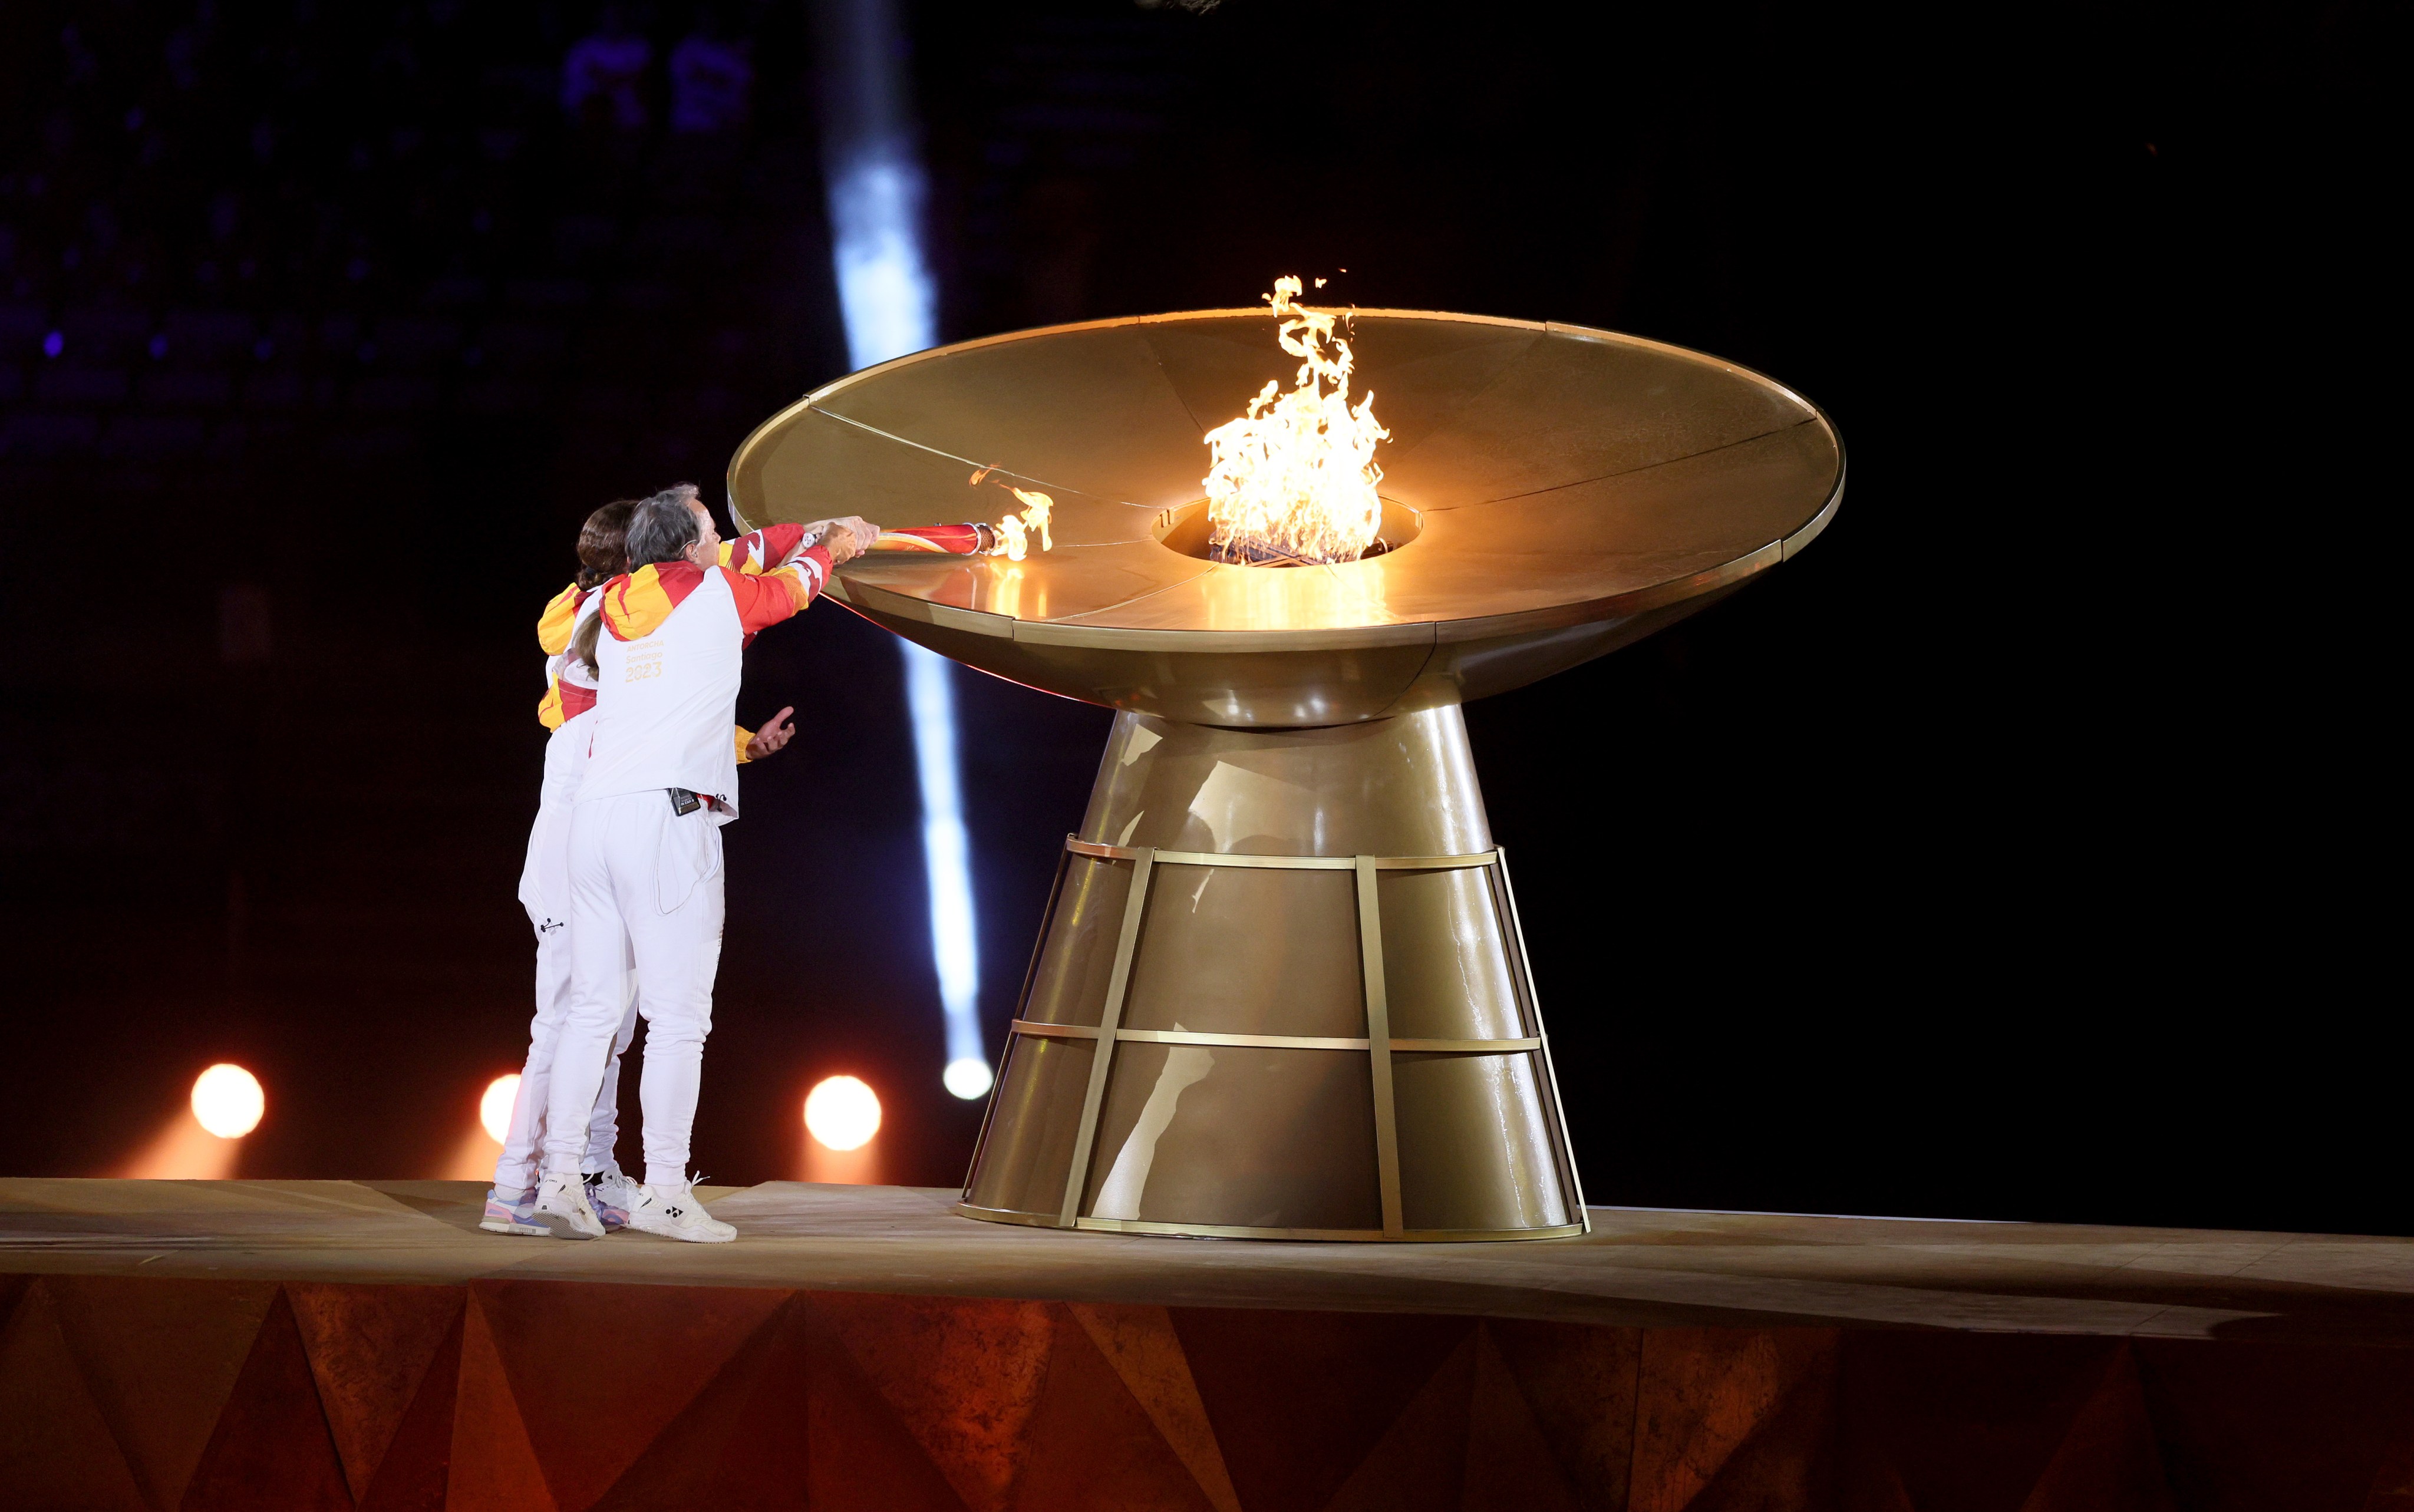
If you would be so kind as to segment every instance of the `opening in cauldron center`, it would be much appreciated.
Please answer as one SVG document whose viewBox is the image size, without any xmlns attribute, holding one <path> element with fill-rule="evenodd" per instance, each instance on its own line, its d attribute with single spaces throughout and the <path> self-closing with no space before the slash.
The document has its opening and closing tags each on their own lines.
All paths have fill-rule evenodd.
<svg viewBox="0 0 2414 1512">
<path fill-rule="evenodd" d="M 1223 560 L 1211 548 L 1207 500 L 1202 499 L 1160 511 L 1151 529 L 1155 540 L 1168 548 L 1202 560 Z M 1382 513 L 1376 539 L 1358 559 L 1363 561 L 1398 550 L 1414 541 L 1423 527 L 1420 512 L 1387 497 L 1380 499 Z M 1311 564 L 1292 560 L 1279 559 L 1234 565 L 1288 567 Z"/>
</svg>

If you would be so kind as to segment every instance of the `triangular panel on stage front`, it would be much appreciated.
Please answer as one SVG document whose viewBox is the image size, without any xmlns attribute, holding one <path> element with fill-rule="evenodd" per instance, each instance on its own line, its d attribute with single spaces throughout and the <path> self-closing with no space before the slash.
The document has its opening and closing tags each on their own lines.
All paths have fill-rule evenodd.
<svg viewBox="0 0 2414 1512">
<path fill-rule="evenodd" d="M 150 1512 L 150 1507 L 102 1413 L 93 1400 L 56 1318 L 44 1278 L 23 1289 L 0 1333 L 0 1484 L 20 1505 L 89 1508 L 96 1512 Z"/>
<path fill-rule="evenodd" d="M 1708 1512 L 1724 1506 L 1796 1505 L 1807 1500 L 1832 1447 L 1837 1337 L 1834 1330 L 1654 1327 L 1644 1334 L 1638 1380 L 1634 1459 L 1629 1494 L 1630 1512 Z"/>
<path fill-rule="evenodd" d="M 515 1512 L 557 1512 L 557 1505 L 529 1434 L 492 1329 L 484 1297 L 472 1288 L 465 1313 L 449 1457 L 447 1505 L 451 1506 L 512 1508 Z"/>
<path fill-rule="evenodd" d="M 1479 1331 L 1469 1331 L 1423 1385 L 1324 1505 L 1332 1512 L 1451 1512 L 1461 1505 L 1468 1434 L 1468 1411 L 1474 1386 Z"/>
<path fill-rule="evenodd" d="M 1251 1512 L 1303 1512 L 1322 1506 L 1349 1478 L 1476 1325 L 1469 1319 L 1428 1315 L 1184 1309 L 1170 1312 L 1241 1505 Z"/>
<path fill-rule="evenodd" d="M 616 1481 L 595 1512 L 650 1512 L 657 1508 L 711 1507 L 716 1512 L 757 1512 L 805 1506 L 810 1475 L 809 1392 L 810 1364 L 800 1304 L 792 1296 L 750 1335 L 677 1418 L 659 1431 L 646 1450 Z"/>
<path fill-rule="evenodd" d="M 354 1504 L 316 1387 L 309 1361 L 290 1303 L 280 1291 L 273 1299 L 180 1504 L 183 1512 L 251 1512 L 270 1505 L 285 1512 L 351 1512 Z"/>
<path fill-rule="evenodd" d="M 2128 1512 L 2175 1512 L 2175 1504 L 2167 1482 L 2133 1348 L 2123 1342 L 2103 1363 L 2094 1388 L 2072 1418 L 2055 1452 L 2019 1508 L 2019 1512 L 2088 1512 L 2100 1507 L 2117 1507 Z"/>
<path fill-rule="evenodd" d="M 731 1287 L 686 1287 L 533 1281 L 476 1282 L 471 1286 L 533 1450 L 555 1499 L 564 1508 L 592 1505 L 684 1410 L 745 1342 L 787 1299 L 785 1291 Z"/>
<path fill-rule="evenodd" d="M 986 1298 L 825 1294 L 814 1297 L 815 1307 L 883 1400 L 972 1512 L 1001 1512 L 1009 1505 L 1041 1390 L 1053 1335 L 1052 1304 Z"/>
<path fill-rule="evenodd" d="M 365 1497 L 403 1416 L 418 1394 L 428 1364 L 454 1328 L 465 1302 L 458 1287 L 392 1284 L 349 1285 L 291 1282 L 286 1291 L 354 1499 Z"/>
<path fill-rule="evenodd" d="M 1468 1512 L 1583 1512 L 1604 1502 L 1584 1498 L 1567 1475 L 1498 1341 L 1497 1325 L 1487 1321 L 1477 1336 L 1476 1374 L 1468 1411 L 1468 1440 L 1461 1505 Z M 1613 1394 L 1606 1402 L 1598 1399 L 1587 1404 L 1593 1412 L 1614 1411 L 1619 1396 Z M 1560 1325 L 1565 1332 L 1599 1332 Z"/>
<path fill-rule="evenodd" d="M 454 1291 L 457 1302 L 449 1329 L 422 1371 L 419 1386 L 394 1430 L 361 1504 L 359 1512 L 441 1512 L 447 1505 L 455 1413 L 469 1310 L 465 1292 Z"/>
<path fill-rule="evenodd" d="M 1042 1392 L 1033 1417 L 1021 1471 L 1014 1489 L 1014 1505 L 1021 1512 L 1121 1511 L 1140 1506 L 1155 1512 L 1218 1512 L 1215 1504 L 1070 1308 L 1053 1307 L 1055 1332 Z"/>
<path fill-rule="evenodd" d="M 1071 1303 L 1068 1310 L 1185 1466 L 1216 1512 L 1240 1512 L 1240 1504 L 1168 1309 L 1152 1305 Z"/>
<path fill-rule="evenodd" d="M 805 1296 L 798 1310 L 808 1353 L 806 1433 L 810 1444 L 806 1505 L 820 1512 L 965 1512 L 966 1505 L 946 1476 L 883 1396 L 828 1315 L 858 1299 L 846 1297 Z"/>
<path fill-rule="evenodd" d="M 1586 1512 L 1624 1512 L 1634 1449 L 1635 1406 L 1643 1333 L 1642 1329 L 1492 1318 L 1484 1326 L 1531 1412 L 1536 1426 Z"/>
<path fill-rule="evenodd" d="M 64 1333 L 139 1482 L 157 1507 L 179 1505 L 278 1288 L 275 1282 L 128 1277 L 46 1277 Z"/>
</svg>

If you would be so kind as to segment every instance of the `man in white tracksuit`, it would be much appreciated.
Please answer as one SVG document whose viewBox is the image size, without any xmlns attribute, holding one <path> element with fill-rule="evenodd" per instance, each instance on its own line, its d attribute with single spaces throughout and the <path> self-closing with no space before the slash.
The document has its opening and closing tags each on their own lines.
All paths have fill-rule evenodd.
<svg viewBox="0 0 2414 1512">
<path fill-rule="evenodd" d="M 728 1242 L 735 1229 L 708 1216 L 692 1195 L 687 1160 L 723 920 L 721 826 L 738 815 L 736 756 L 731 736 L 744 647 L 755 632 L 801 610 L 823 589 L 832 567 L 857 555 L 877 531 L 857 518 L 808 526 L 791 559 L 751 577 L 720 564 L 718 533 L 692 486 L 681 485 L 641 502 L 628 522 L 629 571 L 604 587 L 592 748 L 573 808 L 570 840 L 572 1000 L 557 1040 L 535 1222 L 560 1238 L 600 1238 L 604 1231 L 580 1181 L 587 1126 L 620 1013 L 620 972 L 632 954 L 648 1032 L 641 1092 L 647 1177 L 629 1213 L 630 1227 L 689 1241 Z"/>
<path fill-rule="evenodd" d="M 627 570 L 625 532 L 636 501 L 624 499 L 593 511 L 581 528 L 578 578 L 547 605 L 537 625 L 539 645 L 547 653 L 547 690 L 537 710 L 540 723 L 550 729 L 538 816 L 532 830 L 518 894 L 537 935 L 536 1004 L 527 1056 L 481 1229 L 496 1234 L 543 1236 L 550 1232 L 533 1220 L 556 1037 L 570 1001 L 568 834 L 575 792 L 588 762 L 596 697 L 595 635 L 603 586 Z M 627 1008 L 609 1052 L 591 1119 L 583 1168 L 589 1202 L 607 1230 L 625 1225 L 639 1185 L 621 1172 L 615 1154 L 619 1063 L 633 1035 L 637 1017 L 633 965 L 623 992 Z M 775 526 L 721 548 L 720 561 L 743 572 L 759 572 L 775 554 L 793 555 L 803 534 L 801 526 Z M 738 763 L 762 760 L 784 747 L 793 732 L 783 722 L 792 710 L 783 708 L 758 732 L 733 731 Z"/>
</svg>

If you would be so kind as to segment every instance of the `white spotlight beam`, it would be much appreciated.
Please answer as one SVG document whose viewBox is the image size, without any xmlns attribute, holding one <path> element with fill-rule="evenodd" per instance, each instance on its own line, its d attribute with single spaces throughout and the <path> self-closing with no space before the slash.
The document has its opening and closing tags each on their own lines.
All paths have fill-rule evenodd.
<svg viewBox="0 0 2414 1512">
<path fill-rule="evenodd" d="M 826 183 L 833 263 L 852 365 L 859 369 L 936 344 L 935 296 L 920 232 L 926 184 L 911 116 L 905 34 L 891 0 L 814 0 Z M 933 957 L 946 1029 L 946 1087 L 961 1099 L 984 1095 L 991 1082 L 977 1015 L 978 965 L 967 835 L 962 819 L 951 674 L 946 660 L 900 637 L 915 733 Z"/>
</svg>

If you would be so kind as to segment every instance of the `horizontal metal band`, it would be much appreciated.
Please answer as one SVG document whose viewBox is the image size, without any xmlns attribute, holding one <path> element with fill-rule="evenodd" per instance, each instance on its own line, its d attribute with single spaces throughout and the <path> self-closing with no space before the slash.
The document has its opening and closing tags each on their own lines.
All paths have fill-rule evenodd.
<svg viewBox="0 0 2414 1512">
<path fill-rule="evenodd" d="M 1119 1042 L 1138 1042 L 1174 1045 L 1319 1050 L 1366 1051 L 1371 1046 L 1368 1038 L 1319 1037 L 1222 1033 L 1181 1030 L 1168 1031 L 1119 1029 L 1116 1036 Z"/>
<path fill-rule="evenodd" d="M 1143 1235 L 1341 1242 L 1474 1242 L 1573 1238 L 1587 1231 L 1582 1223 L 1530 1229 L 1440 1230 L 1406 1229 L 1397 1235 L 1387 1235 L 1379 1228 L 1353 1229 L 1287 1228 L 1098 1219 L 1085 1216 L 1076 1220 L 1079 1229 Z M 989 1210 L 981 1209 L 970 1215 L 985 1216 Z"/>
<path fill-rule="evenodd" d="M 1096 1026 L 1060 1024 L 1016 1019 L 1009 1022 L 1009 1032 L 1036 1036 L 1095 1040 L 1100 1032 Z"/>
<path fill-rule="evenodd" d="M 1369 1039 L 1117 1029 L 1117 1041 L 1219 1046 L 1365 1051 L 1371 1047 Z M 1512 1053 L 1540 1049 L 1541 1038 L 1497 1039 L 1424 1039 L 1393 1037 L 1389 1043 L 1394 1053 Z M 1010 1021 L 1009 1031 L 1035 1036 L 1094 1040 L 1101 1033 L 1097 1027 L 1015 1019 Z"/>
<path fill-rule="evenodd" d="M 1506 1053 L 1538 1050 L 1543 1044 L 1540 1037 L 1492 1040 L 1473 1039 L 1424 1039 L 1393 1037 L 1389 1043 L 1393 1053 Z"/>
<path fill-rule="evenodd" d="M 1275 869 L 1355 870 L 1359 858 L 1352 856 L 1289 856 L 1177 852 L 1153 851 L 1156 865 L 1170 865 L 1249 867 Z M 1378 869 L 1447 869 L 1491 866 L 1498 860 L 1498 851 L 1469 855 L 1368 857 Z M 1136 861 L 1148 849 L 1115 846 L 1067 837 L 1066 849 L 1075 853 L 1100 859 Z"/>
<path fill-rule="evenodd" d="M 1056 1213 L 1037 1213 L 1020 1210 L 992 1208 L 961 1201 L 953 1206 L 953 1211 L 961 1216 L 986 1221 L 1040 1227 L 1058 1228 L 1065 1227 Z"/>
<path fill-rule="evenodd" d="M 1383 1241 L 1387 1237 L 1378 1229 L 1304 1229 L 1179 1223 L 1080 1217 L 1073 1226 L 1085 1230 L 1166 1236 L 1363 1242 Z M 1583 1223 L 1531 1229 L 1407 1230 L 1391 1238 L 1391 1242 L 1473 1242 L 1572 1238 L 1588 1231 Z M 981 1220 L 1032 1226 L 1058 1228 L 1065 1227 L 1056 1214 L 993 1208 L 959 1201 L 953 1208 L 960 1215 Z"/>
</svg>

